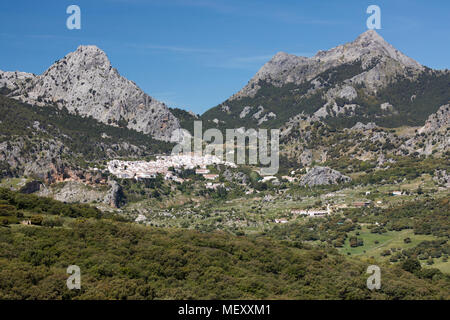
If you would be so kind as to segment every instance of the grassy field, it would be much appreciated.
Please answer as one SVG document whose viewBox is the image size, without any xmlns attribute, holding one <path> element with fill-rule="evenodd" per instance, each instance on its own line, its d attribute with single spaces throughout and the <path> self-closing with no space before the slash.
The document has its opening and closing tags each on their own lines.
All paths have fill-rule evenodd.
<svg viewBox="0 0 450 320">
<path fill-rule="evenodd" d="M 391 231 L 381 234 L 373 234 L 365 226 L 360 230 L 354 231 L 349 233 L 349 237 L 354 236 L 363 240 L 365 245 L 358 247 L 350 248 L 349 239 L 346 240 L 344 247 L 339 249 L 341 253 L 357 257 L 366 258 L 374 257 L 376 261 L 381 260 L 389 261 L 390 256 L 383 257 L 381 253 L 388 249 L 392 249 L 396 250 L 412 248 L 418 245 L 420 242 L 425 241 L 437 240 L 437 237 L 426 235 L 414 235 L 413 230 Z M 450 273 L 450 262 L 443 262 L 441 257 L 440 259 L 435 259 L 435 263 L 433 265 L 429 266 L 422 261 L 422 266 L 436 268 L 445 273 Z M 410 238 L 412 242 L 408 243 L 403 242 L 405 238 Z M 359 231 L 359 235 L 355 234 Z"/>
<path fill-rule="evenodd" d="M 22 187 L 28 182 L 32 180 L 25 178 L 5 178 L 0 180 L 0 187 L 5 188 L 7 188 L 13 190 L 18 190 Z"/>
<path fill-rule="evenodd" d="M 387 249 L 398 248 L 412 248 L 422 241 L 429 240 L 436 240 L 437 238 L 433 236 L 421 235 L 414 235 L 413 230 L 391 231 L 382 234 L 372 233 L 367 228 L 364 227 L 360 230 L 354 231 L 349 233 L 349 236 L 355 236 L 364 240 L 364 246 L 353 248 L 350 247 L 348 238 L 345 244 L 341 251 L 346 254 L 349 253 L 352 255 L 362 255 L 370 257 L 380 258 L 383 251 Z M 404 243 L 404 239 L 409 237 L 412 240 L 409 244 Z M 359 235 L 355 234 L 359 231 Z M 378 240 L 378 244 L 374 242 Z"/>
<path fill-rule="evenodd" d="M 435 260 L 437 260 L 431 267 L 437 268 L 438 269 L 444 273 L 450 274 L 450 263 L 449 261 L 445 262 L 442 261 L 442 258 L 438 259 Z"/>
</svg>

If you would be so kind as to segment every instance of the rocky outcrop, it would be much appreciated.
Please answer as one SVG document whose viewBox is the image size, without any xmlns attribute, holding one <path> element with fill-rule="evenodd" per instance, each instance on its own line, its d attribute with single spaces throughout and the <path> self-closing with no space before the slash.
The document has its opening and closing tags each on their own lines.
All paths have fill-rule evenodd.
<svg viewBox="0 0 450 320">
<path fill-rule="evenodd" d="M 123 201 L 123 192 L 122 188 L 118 183 L 117 181 L 113 180 L 109 180 L 108 183 L 110 186 L 110 188 L 106 196 L 103 201 L 105 203 L 112 207 L 119 208 L 121 204 Z"/>
<path fill-rule="evenodd" d="M 419 135 L 423 133 L 427 134 L 440 131 L 448 131 L 447 129 L 450 125 L 450 104 L 447 104 L 440 107 L 436 113 L 430 115 L 424 126 L 418 130 Z"/>
<path fill-rule="evenodd" d="M 8 92 L 13 91 L 18 91 L 22 89 L 37 76 L 33 74 L 24 72 L 14 71 L 15 72 L 7 71 L 0 71 L 0 89 L 7 89 Z"/>
<path fill-rule="evenodd" d="M 108 181 L 110 189 L 106 190 L 104 185 L 91 185 L 80 181 L 68 180 L 63 182 L 49 186 L 46 186 L 40 183 L 40 189 L 34 190 L 41 196 L 51 197 L 62 202 L 73 203 L 96 203 L 100 205 L 106 205 L 117 209 L 123 202 L 123 193 L 122 188 L 116 181 L 112 180 Z"/>
<path fill-rule="evenodd" d="M 344 86 L 338 93 L 338 97 L 342 99 L 346 99 L 350 101 L 355 100 L 353 99 L 357 98 L 357 92 L 354 87 L 347 85 L 348 86 Z"/>
<path fill-rule="evenodd" d="M 306 173 L 300 180 L 300 186 L 310 186 L 327 185 L 344 183 L 352 181 L 350 177 L 343 175 L 339 172 L 328 167 L 322 167 L 318 166 L 313 168 Z"/>
<path fill-rule="evenodd" d="M 450 188 L 450 174 L 445 170 L 437 170 L 434 172 L 434 176 L 433 179 L 438 183 L 445 186 L 446 188 Z"/>
<path fill-rule="evenodd" d="M 258 125 L 260 125 L 265 122 L 269 121 L 271 119 L 276 119 L 276 114 L 272 112 L 268 112 L 270 113 L 266 113 L 263 117 L 258 120 Z"/>
<path fill-rule="evenodd" d="M 253 108 L 249 106 L 245 106 L 240 114 L 240 117 L 241 119 L 246 117 L 250 112 L 252 109 Z"/>
<path fill-rule="evenodd" d="M 250 182 L 249 176 L 242 172 L 233 172 L 229 169 L 226 169 L 223 173 L 224 179 L 230 182 L 234 182 L 246 185 Z"/>
<path fill-rule="evenodd" d="M 89 186 L 83 183 L 76 181 L 67 181 L 62 183 L 54 185 L 51 187 L 46 188 L 42 188 L 38 195 L 43 196 L 51 197 L 59 201 L 70 203 L 85 203 L 102 202 L 105 196 L 105 192 Z"/>
<path fill-rule="evenodd" d="M 0 143 L 0 162 L 3 162 L 7 164 L 15 174 L 30 176 L 43 181 L 52 182 L 54 176 L 62 172 L 64 165 L 61 156 L 66 150 L 65 146 L 60 141 L 53 139 L 43 140 L 33 144 L 30 141 L 27 137 L 19 137 L 5 142 Z"/>
<path fill-rule="evenodd" d="M 300 163 L 304 166 L 308 166 L 312 163 L 313 157 L 312 151 L 309 149 L 304 149 L 300 156 Z"/>
<path fill-rule="evenodd" d="M 114 69 L 105 53 L 95 46 L 80 46 L 76 51 L 69 54 L 54 64 L 41 75 L 34 77 L 24 74 L 16 77 L 25 78 L 26 86 L 19 85 L 11 96 L 33 104 L 41 105 L 52 104 L 60 108 L 66 108 L 72 113 L 91 117 L 107 124 L 125 126 L 131 129 L 148 134 L 157 139 L 168 141 L 173 131 L 180 128 L 178 119 L 172 115 L 167 106 L 144 93 L 135 83 L 123 77 Z"/>
<path fill-rule="evenodd" d="M 405 142 L 405 143 L 400 147 L 410 153 L 416 152 L 425 155 L 429 155 L 435 152 L 443 153 L 449 151 L 450 147 L 450 104 L 447 104 L 440 107 L 436 113 L 430 115 L 424 126 L 418 129 L 416 135 Z"/>
<path fill-rule="evenodd" d="M 361 131 L 371 130 L 377 128 L 377 125 L 375 123 L 371 122 L 364 124 L 360 122 L 358 122 L 350 129 L 355 130 L 363 130 Z"/>
<path fill-rule="evenodd" d="M 2 174 L 0 165 L 0 176 L 4 176 L 25 175 L 49 183 L 60 182 L 69 178 L 90 183 L 97 183 L 104 179 L 98 172 L 94 173 L 84 170 L 79 170 L 73 161 L 78 155 L 69 148 L 61 141 L 56 138 L 48 139 L 29 138 L 25 136 L 23 137 L 16 137 L 4 142 L 0 143 L 0 163 L 8 167 L 9 171 Z M 101 143 L 97 146 L 106 152 L 107 158 L 115 158 L 123 154 L 129 155 L 133 157 L 139 157 L 145 155 L 146 151 L 144 147 L 138 147 L 124 141 L 119 143 L 110 144 L 106 143 Z"/>
<path fill-rule="evenodd" d="M 43 185 L 42 182 L 34 180 L 34 181 L 27 182 L 19 191 L 22 193 L 27 194 L 31 194 L 39 191 L 40 190 L 42 185 Z"/>
</svg>

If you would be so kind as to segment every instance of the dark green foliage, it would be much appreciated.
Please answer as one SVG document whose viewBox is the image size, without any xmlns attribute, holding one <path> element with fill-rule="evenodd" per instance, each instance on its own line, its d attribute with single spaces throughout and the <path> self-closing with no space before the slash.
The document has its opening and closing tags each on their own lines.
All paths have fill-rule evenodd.
<svg viewBox="0 0 450 320">
<path fill-rule="evenodd" d="M 415 234 L 421 234 L 432 235 L 439 237 L 450 238 L 450 208 L 449 199 L 427 199 L 419 201 L 413 201 L 403 204 L 385 209 L 375 207 L 371 208 L 357 209 L 347 209 L 345 212 L 346 216 L 354 221 L 369 223 L 379 222 L 380 226 L 390 231 L 400 231 L 406 229 L 413 229 Z"/>
<path fill-rule="evenodd" d="M 347 238 L 347 234 L 355 229 L 356 225 L 352 222 L 346 221 L 339 217 L 335 216 L 331 216 L 324 218 L 318 218 L 310 219 L 305 223 L 297 223 L 295 222 L 275 227 L 267 234 L 277 239 L 295 241 L 311 241 L 320 240 L 323 242 L 342 244 Z M 357 238 L 354 243 L 358 244 Z M 338 247 L 341 245 L 336 245 L 334 246 Z"/>
<path fill-rule="evenodd" d="M 363 72 L 362 64 L 360 60 L 356 60 L 355 62 L 351 63 L 343 64 L 336 67 L 331 68 L 322 73 L 318 75 L 315 79 L 320 81 L 324 85 L 327 90 L 343 82 L 344 80 L 353 78 L 355 76 Z M 367 69 L 371 69 L 370 65 Z M 371 64 L 374 65 L 374 63 Z"/>
<path fill-rule="evenodd" d="M 201 119 L 196 117 L 190 113 L 184 110 L 177 108 L 170 108 L 170 112 L 179 120 L 180 126 L 184 129 L 188 130 L 192 135 L 194 131 L 194 121 L 200 121 Z"/>
<path fill-rule="evenodd" d="M 86 217 L 84 218 L 92 217 L 99 218 L 102 216 L 102 212 L 96 208 L 85 204 L 68 204 L 48 198 L 41 197 L 31 194 L 24 194 L 12 191 L 8 189 L 0 188 L 0 216 L 17 216 L 17 212 L 21 211 L 32 214 L 45 214 L 65 216 L 74 218 L 79 217 Z M 40 223 L 33 223 L 38 224 L 42 223 L 42 218 L 41 217 Z"/>
<path fill-rule="evenodd" d="M 399 230 L 409 228 L 413 228 L 416 234 L 424 234 L 450 238 L 450 205 L 448 199 L 418 201 L 409 203 L 401 207 L 389 209 L 384 213 L 384 218 L 390 221 L 387 224 L 387 228 L 391 230 Z"/>
<path fill-rule="evenodd" d="M 410 157 L 405 157 L 401 158 L 398 158 L 396 163 L 392 164 L 389 164 L 389 169 L 373 171 L 359 177 L 352 182 L 355 184 L 361 184 L 390 183 L 396 183 L 403 180 L 403 179 L 412 180 L 424 174 L 434 175 L 435 170 L 447 170 L 450 168 L 448 160 L 444 158 L 426 158 L 426 159 Z M 350 162 L 344 158 L 339 160 L 339 168 L 345 168 L 345 163 L 353 165 L 360 160 L 352 160 Z M 366 168 L 374 167 L 374 163 Z M 336 165 L 332 166 L 336 168 Z"/>
<path fill-rule="evenodd" d="M 31 194 L 38 191 L 40 188 L 42 184 L 40 181 L 29 181 L 31 182 L 27 182 L 19 191 L 22 193 L 27 194 Z"/>
<path fill-rule="evenodd" d="M 403 77 L 399 77 L 382 89 L 377 91 L 376 96 L 368 95 L 363 87 L 356 85 L 358 96 L 353 102 L 338 98 L 336 102 L 341 107 L 345 104 L 355 104 L 359 105 L 354 114 L 343 113 L 336 116 L 329 116 L 324 120 L 333 128 L 346 128 L 354 126 L 358 122 L 366 123 L 373 122 L 382 127 L 416 126 L 423 125 L 428 116 L 437 111 L 439 107 L 450 101 L 450 73 L 426 69 L 413 80 Z M 322 96 L 324 91 L 363 72 L 360 60 L 354 63 L 346 64 L 327 70 L 313 79 L 321 82 L 322 88 L 312 94 L 307 92 L 315 86 L 310 81 L 306 81 L 299 85 L 291 83 L 278 87 L 263 81 L 259 81 L 260 88 L 254 97 L 246 97 L 236 100 L 228 100 L 204 113 L 201 119 L 210 121 L 216 118 L 225 122 L 220 124 L 218 128 L 236 128 L 240 127 L 253 128 L 257 127 L 268 128 L 278 128 L 290 118 L 303 112 L 311 115 L 325 104 Z M 264 107 L 264 113 L 274 112 L 277 117 L 259 125 L 252 115 L 257 112 L 259 105 Z M 239 116 L 246 105 L 254 108 L 243 120 Z M 380 105 L 388 101 L 394 108 L 390 110 L 381 110 Z M 225 112 L 221 109 L 224 105 L 230 107 L 230 112 Z M 216 127 L 213 123 L 209 122 L 207 126 Z M 393 148 L 392 145 L 387 144 L 384 148 Z M 377 63 L 373 60 L 372 65 Z"/>
<path fill-rule="evenodd" d="M 162 195 L 169 195 L 171 191 L 170 187 L 164 183 L 164 179 L 161 175 L 157 175 L 155 179 L 143 179 L 139 181 L 136 181 L 132 179 L 124 179 L 118 180 L 123 189 L 124 201 L 129 202 L 133 202 L 140 201 L 145 199 L 152 198 L 160 199 Z"/>
<path fill-rule="evenodd" d="M 402 269 L 411 273 L 418 271 L 421 269 L 421 265 L 419 261 L 417 259 L 409 258 L 405 260 L 402 265 Z"/>
<path fill-rule="evenodd" d="M 428 265 L 434 264 L 434 259 L 440 259 L 442 256 L 447 257 L 450 253 L 450 245 L 448 244 L 448 240 L 434 240 L 432 241 L 423 241 L 416 246 L 412 248 L 400 250 L 393 250 L 393 252 L 386 250 L 380 254 L 383 256 L 393 255 L 390 259 L 391 262 L 397 262 L 401 263 L 401 267 L 406 271 L 413 273 L 422 278 L 431 278 L 437 275 L 442 276 L 442 273 L 438 270 L 431 273 L 426 271 L 426 269 L 422 269 L 421 264 L 419 260 L 426 261 Z"/>
<path fill-rule="evenodd" d="M 403 254 L 408 257 L 417 257 L 422 260 L 427 259 L 431 257 L 433 259 L 440 258 L 445 255 L 446 256 L 450 255 L 450 245 L 447 240 L 434 240 L 432 241 L 423 241 L 413 248 L 403 250 Z"/>
<path fill-rule="evenodd" d="M 358 90 L 358 97 L 352 101 L 338 100 L 338 105 L 342 105 L 346 103 L 353 103 L 362 107 L 355 110 L 357 115 L 351 116 L 341 114 L 336 117 L 327 117 L 326 122 L 334 127 L 340 128 L 351 127 L 358 122 L 375 122 L 377 125 L 391 128 L 403 126 L 419 126 L 423 125 L 429 115 L 436 112 L 441 106 L 450 102 L 450 72 L 444 73 L 427 69 L 414 80 L 404 78 L 400 78 L 377 92 L 376 96 L 368 96 L 362 89 Z M 381 110 L 380 105 L 388 101 L 393 106 L 393 110 Z"/>
<path fill-rule="evenodd" d="M 8 162 L 4 161 L 0 161 L 0 178 L 6 176 L 14 176 L 18 174 L 19 172 L 16 168 L 12 168 Z"/>
<path fill-rule="evenodd" d="M 322 98 L 322 90 L 308 97 L 303 96 L 311 87 L 311 83 L 307 82 L 301 85 L 289 84 L 281 87 L 277 87 L 269 83 L 261 81 L 259 84 L 261 88 L 258 93 L 254 98 L 245 98 L 238 100 L 227 101 L 221 105 L 211 109 L 202 115 L 202 120 L 212 120 L 216 118 L 226 123 L 219 125 L 219 128 L 240 128 L 238 127 L 253 128 L 259 127 L 266 128 L 275 128 L 280 126 L 293 116 L 303 112 L 308 113 L 312 113 L 319 109 L 325 102 Z M 257 112 L 259 105 L 264 107 L 264 113 L 268 112 L 272 112 L 276 114 L 276 118 L 263 123 L 259 126 L 258 121 L 251 116 Z M 245 106 L 250 106 L 254 108 L 245 118 L 241 119 L 239 115 Z M 222 105 L 227 105 L 230 109 L 230 114 L 223 112 L 221 108 Z"/>
<path fill-rule="evenodd" d="M 33 215 L 30 220 L 32 225 L 38 225 L 38 226 L 42 225 L 43 219 L 43 217 L 39 215 Z"/>
<path fill-rule="evenodd" d="M 133 155 L 131 151 L 120 151 L 115 145 L 124 142 L 143 148 L 147 155 L 166 152 L 171 150 L 173 145 L 153 139 L 149 136 L 130 129 L 110 126 L 99 122 L 91 117 L 83 117 L 71 114 L 65 109 L 60 110 L 53 106 L 43 107 L 36 107 L 13 100 L 0 95 L 0 142 L 7 141 L 16 136 L 28 137 L 34 141 L 28 141 L 24 149 L 32 149 L 33 142 L 39 139 L 58 139 L 76 155 L 81 154 L 85 161 L 108 159 L 106 149 L 110 148 L 120 155 L 125 156 Z M 0 163 L 0 172 L 11 170 L 4 164 Z M 34 122 L 38 120 L 40 131 L 33 128 Z M 107 136 L 102 137 L 103 133 Z"/>
<path fill-rule="evenodd" d="M 11 90 L 6 87 L 6 84 L 5 86 L 0 88 L 0 95 L 5 95 L 5 96 L 9 94 L 11 91 Z"/>
</svg>

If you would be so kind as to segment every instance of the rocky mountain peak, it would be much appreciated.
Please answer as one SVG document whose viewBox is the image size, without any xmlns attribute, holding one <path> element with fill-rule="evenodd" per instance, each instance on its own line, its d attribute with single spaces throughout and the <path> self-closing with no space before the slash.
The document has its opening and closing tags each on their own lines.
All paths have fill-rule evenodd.
<svg viewBox="0 0 450 320">
<path fill-rule="evenodd" d="M 41 75 L 36 77 L 24 88 L 17 91 L 14 97 L 30 103 L 39 105 L 54 104 L 60 108 L 65 107 L 69 112 L 91 117 L 107 124 L 124 126 L 151 135 L 156 139 L 169 141 L 173 131 L 179 129 L 179 122 L 171 113 L 167 106 L 144 93 L 135 83 L 123 77 L 112 66 L 105 52 L 93 45 L 79 46 L 76 51 L 70 53 L 55 63 Z"/>
<path fill-rule="evenodd" d="M 381 44 L 388 43 L 374 30 L 368 30 L 358 36 L 355 42 L 365 43 L 370 42 L 374 42 L 383 43 Z"/>
<path fill-rule="evenodd" d="M 83 76 L 83 73 L 89 71 L 103 76 L 107 76 L 107 74 L 112 68 L 110 61 L 105 52 L 94 45 L 82 45 L 77 48 L 77 50 L 68 54 L 63 58 L 51 66 L 43 75 L 50 75 L 55 72 L 61 73 L 61 71 L 67 71 L 69 75 L 75 73 L 79 76 Z"/>
<path fill-rule="evenodd" d="M 368 30 L 357 37 L 354 41 L 338 46 L 327 51 L 320 51 L 311 59 L 327 64 L 331 64 L 334 66 L 345 63 L 351 63 L 358 60 L 361 60 L 365 66 L 370 65 L 374 58 L 391 59 L 397 62 L 402 66 L 417 69 L 424 69 L 421 65 L 413 59 L 406 56 L 387 42 L 374 30 Z"/>
<path fill-rule="evenodd" d="M 106 56 L 105 52 L 99 48 L 95 45 L 80 45 L 74 53 L 80 53 L 96 55 L 99 54 Z"/>
<path fill-rule="evenodd" d="M 97 66 L 110 67 L 111 65 L 109 59 L 104 51 L 94 45 L 82 45 L 78 47 L 76 51 L 66 56 L 67 60 L 74 60 L 74 62 L 83 61 L 89 66 Z"/>
<path fill-rule="evenodd" d="M 267 71 L 269 70 L 271 66 L 275 68 L 287 71 L 291 68 L 308 61 L 308 58 L 298 56 L 284 52 L 278 52 L 278 53 L 274 55 L 270 61 L 259 71 L 262 72 Z"/>
<path fill-rule="evenodd" d="M 418 62 L 402 53 L 387 42 L 374 30 L 368 30 L 362 34 L 354 41 L 347 46 L 353 47 L 357 50 L 360 50 L 361 54 L 367 54 L 376 55 L 387 56 L 399 62 L 403 65 L 407 67 L 418 69 L 422 69 L 423 68 Z"/>
<path fill-rule="evenodd" d="M 286 61 L 293 60 L 297 60 L 299 57 L 295 55 L 286 53 L 287 52 L 280 51 L 273 56 L 269 63 L 282 63 Z"/>
<path fill-rule="evenodd" d="M 297 56 L 283 52 L 278 53 L 258 71 L 255 75 L 243 89 L 232 97 L 231 100 L 238 99 L 245 97 L 253 97 L 259 90 L 259 82 L 264 81 L 269 82 L 273 85 L 280 87 L 288 83 L 294 83 L 299 84 L 306 81 L 311 81 L 315 77 L 326 70 L 346 64 L 351 64 L 361 60 L 363 69 L 366 70 L 373 67 L 374 61 L 382 62 L 385 67 L 379 67 L 371 73 L 363 76 L 373 82 L 369 86 L 373 88 L 385 85 L 388 78 L 394 77 L 397 72 L 403 73 L 405 68 L 410 68 L 421 71 L 425 68 L 413 59 L 406 56 L 387 42 L 374 30 L 368 30 L 360 35 L 353 41 L 336 47 L 326 51 L 320 51 L 314 56 L 310 58 Z M 379 76 L 384 73 L 388 74 L 385 76 Z"/>
</svg>

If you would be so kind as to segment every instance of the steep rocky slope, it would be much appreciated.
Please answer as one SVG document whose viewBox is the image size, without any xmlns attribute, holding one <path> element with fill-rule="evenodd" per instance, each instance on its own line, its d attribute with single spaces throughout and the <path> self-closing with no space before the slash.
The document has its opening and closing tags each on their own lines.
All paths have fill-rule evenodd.
<svg viewBox="0 0 450 320">
<path fill-rule="evenodd" d="M 15 89 L 10 95 L 15 98 L 35 105 L 53 104 L 60 108 L 66 108 L 72 113 L 84 116 L 90 116 L 104 123 L 124 127 L 148 134 L 157 139 L 169 141 L 172 131 L 179 128 L 179 122 L 164 104 L 147 95 L 133 82 L 124 78 L 114 69 L 105 53 L 95 46 L 81 46 L 74 52 L 70 53 L 53 65 L 41 75 L 34 77 L 27 74 L 20 74 L 15 77 L 19 79 L 25 79 L 25 85 L 18 85 L 16 79 L 9 80 L 6 84 L 8 88 Z M 9 79 L 14 75 L 9 74 Z"/>
<path fill-rule="evenodd" d="M 33 74 L 24 72 L 14 71 L 0 71 L 0 93 L 6 94 L 12 91 L 17 91 L 22 89 L 25 85 L 33 80 L 36 76 Z"/>
<path fill-rule="evenodd" d="M 433 153 L 437 153 L 448 152 L 450 149 L 450 105 L 448 104 L 440 107 L 438 111 L 430 115 L 424 126 L 418 129 L 414 137 L 405 142 L 406 143 L 401 147 L 409 152 L 415 152 L 422 154 L 429 155 Z"/>
<path fill-rule="evenodd" d="M 350 177 L 343 175 L 339 172 L 335 170 L 325 167 L 317 166 L 312 169 L 306 174 L 302 177 L 300 181 L 300 185 L 305 186 L 311 186 L 309 187 L 320 185 L 326 185 L 343 183 L 352 181 Z"/>
</svg>

